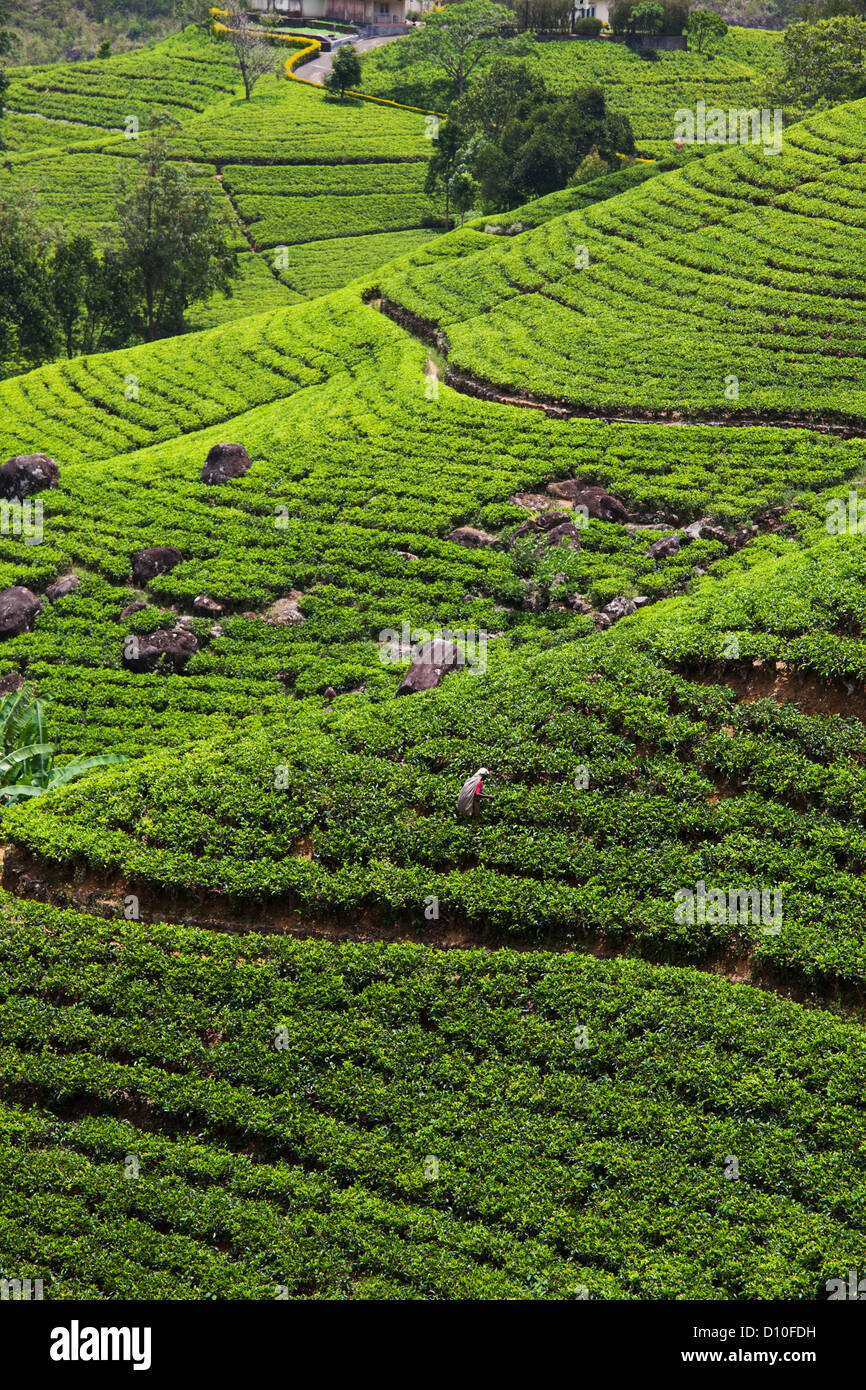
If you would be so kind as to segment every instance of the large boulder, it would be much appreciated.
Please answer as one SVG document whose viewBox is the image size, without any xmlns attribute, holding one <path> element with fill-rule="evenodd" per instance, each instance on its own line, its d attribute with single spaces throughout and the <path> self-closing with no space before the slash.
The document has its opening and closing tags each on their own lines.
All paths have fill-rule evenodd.
<svg viewBox="0 0 866 1390">
<path fill-rule="evenodd" d="M 155 672 L 174 673 L 181 671 L 199 647 L 194 634 L 181 626 L 168 630 L 160 630 L 143 634 L 129 634 L 123 642 L 122 663 L 128 669 L 137 673 Z"/>
<path fill-rule="evenodd" d="M 648 547 L 647 556 L 654 560 L 671 557 L 680 550 L 680 537 L 676 532 L 661 538 Z"/>
<path fill-rule="evenodd" d="M 547 488 L 548 493 L 559 500 L 569 502 L 572 506 L 585 508 L 588 518 L 625 523 L 628 519 L 628 512 L 621 500 L 610 494 L 602 486 L 589 486 L 577 479 L 551 483 Z"/>
<path fill-rule="evenodd" d="M 473 548 L 491 547 L 498 544 L 498 537 L 475 527 L 466 525 L 457 527 L 449 534 L 448 539 L 453 542 L 466 548 Z"/>
<path fill-rule="evenodd" d="M 59 476 L 59 468 L 56 462 L 44 453 L 13 456 L 0 467 L 0 497 L 23 499 L 45 490 L 57 487 Z"/>
<path fill-rule="evenodd" d="M 303 624 L 306 620 L 299 606 L 299 602 L 304 596 L 300 591 L 292 590 L 289 594 L 277 600 L 266 609 L 263 615 L 265 621 L 273 625 L 296 625 Z"/>
<path fill-rule="evenodd" d="M 197 595 L 193 600 L 193 610 L 196 615 L 207 617 L 218 617 L 223 613 L 224 609 L 223 605 L 206 594 Z"/>
<path fill-rule="evenodd" d="M 566 544 L 578 551 L 581 547 L 581 531 L 571 520 L 565 520 L 556 526 L 549 529 L 546 534 L 545 539 L 548 546 L 559 544 Z"/>
<path fill-rule="evenodd" d="M 413 657 L 412 663 L 396 693 L 400 695 L 415 693 L 438 686 L 444 675 L 451 671 L 469 664 L 465 654 L 452 642 L 439 637 L 420 645 Z"/>
<path fill-rule="evenodd" d="M 183 558 L 181 551 L 175 546 L 153 546 L 137 551 L 132 558 L 132 572 L 135 583 L 142 587 L 156 577 L 173 569 Z"/>
<path fill-rule="evenodd" d="M 10 637 L 31 630 L 35 619 L 42 610 L 42 602 L 36 595 L 24 586 L 15 586 L 0 592 L 0 639 Z"/>
<path fill-rule="evenodd" d="M 245 474 L 251 466 L 251 461 L 245 447 L 237 443 L 218 443 L 211 448 L 202 469 L 201 480 L 204 484 L 219 485 Z"/>
<path fill-rule="evenodd" d="M 46 589 L 46 597 L 52 604 L 76 591 L 79 587 L 80 582 L 77 575 L 71 574 L 60 578 Z"/>
</svg>

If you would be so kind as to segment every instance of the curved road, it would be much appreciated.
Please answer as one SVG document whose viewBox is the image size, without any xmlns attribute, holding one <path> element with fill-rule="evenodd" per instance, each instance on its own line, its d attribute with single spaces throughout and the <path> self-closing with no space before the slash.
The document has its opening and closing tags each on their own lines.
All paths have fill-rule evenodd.
<svg viewBox="0 0 866 1390">
<path fill-rule="evenodd" d="M 324 53 L 318 58 L 302 66 L 296 70 L 296 76 L 322 86 L 324 77 L 331 69 L 335 50 L 329 53 Z M 380 37 L 358 40 L 354 41 L 354 47 L 360 53 L 393 41 L 401 35 L 396 36 Z"/>
</svg>

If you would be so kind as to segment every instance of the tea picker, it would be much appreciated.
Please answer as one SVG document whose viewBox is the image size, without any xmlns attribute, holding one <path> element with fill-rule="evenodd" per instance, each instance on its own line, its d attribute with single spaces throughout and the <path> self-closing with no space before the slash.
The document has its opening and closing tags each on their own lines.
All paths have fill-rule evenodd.
<svg viewBox="0 0 866 1390">
<path fill-rule="evenodd" d="M 489 769 L 482 768 L 467 779 L 460 792 L 457 801 L 458 814 L 465 817 L 472 817 L 477 816 L 480 810 L 480 798 L 493 799 L 490 794 L 482 792 L 483 778 L 489 774 Z"/>
</svg>

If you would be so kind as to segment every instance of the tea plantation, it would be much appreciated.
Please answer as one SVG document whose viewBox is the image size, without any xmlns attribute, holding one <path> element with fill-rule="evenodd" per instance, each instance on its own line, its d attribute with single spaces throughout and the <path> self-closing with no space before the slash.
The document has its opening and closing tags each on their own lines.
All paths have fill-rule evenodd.
<svg viewBox="0 0 866 1390">
<path fill-rule="evenodd" d="M 861 285 L 865 101 L 787 127 L 781 154 L 725 148 L 664 174 L 641 165 L 493 220 L 513 233 L 423 228 L 424 118 L 373 103 L 339 106 L 303 84 L 266 79 L 244 103 L 218 48 L 188 32 L 100 67 L 111 79 L 90 85 L 86 64 L 14 77 L 15 118 L 59 123 L 50 77 L 94 141 L 13 151 L 0 180 L 37 170 L 46 216 L 94 172 L 74 214 L 89 227 L 110 215 L 113 176 L 135 153 L 114 128 L 151 61 L 181 107 L 178 150 L 238 211 L 250 275 L 237 300 L 198 333 L 60 362 L 0 382 L 0 458 L 45 452 L 60 470 L 18 526 L 7 503 L 0 538 L 0 591 L 24 585 L 42 604 L 25 630 L 0 638 L 0 691 L 26 683 L 44 702 L 58 758 L 116 752 L 127 760 L 3 810 L 0 960 L 0 1278 L 43 1278 L 49 1300 L 816 1300 L 865 1260 L 866 570 L 859 497 L 866 480 Z M 476 665 L 397 698 L 414 646 L 440 632 L 471 651 Z M 746 34 L 729 39 L 717 75 L 753 81 L 747 62 L 777 41 Z M 242 444 L 250 467 L 216 486 L 203 467 L 215 444 Z M 646 112 L 666 110 L 669 63 L 640 69 Z M 135 652 L 155 636 L 185 643 L 183 660 L 142 669 Z M 489 799 L 472 819 L 456 815 L 459 788 L 482 766 Z M 171 563 L 147 577 L 138 563 L 150 547 L 171 547 Z M 549 46 L 551 71 L 575 48 L 590 63 L 593 44 Z M 290 258 L 277 283 L 267 256 L 285 244 Z"/>
<path fill-rule="evenodd" d="M 673 156 L 674 114 L 678 109 L 693 109 L 699 99 L 708 107 L 739 108 L 763 107 L 776 70 L 779 33 L 768 30 L 731 28 L 726 38 L 714 44 L 711 52 L 683 51 L 657 52 L 652 63 L 622 43 L 601 40 L 574 42 L 523 40 L 519 58 L 537 70 L 551 89 L 564 92 L 580 86 L 596 84 L 602 87 L 611 109 L 629 116 L 640 151 L 657 159 Z M 447 110 L 454 88 L 429 62 L 405 62 L 398 47 L 388 45 L 363 55 L 363 91 L 405 103 Z M 712 147 L 694 145 L 689 154 L 704 154 Z"/>
<path fill-rule="evenodd" d="M 196 311 L 194 326 L 204 327 L 330 291 L 435 236 L 438 210 L 422 189 L 430 147 L 423 114 L 373 103 L 325 101 L 324 91 L 302 81 L 282 80 L 287 50 L 274 46 L 274 74 L 260 79 L 251 102 L 244 102 L 239 73 L 229 60 L 227 44 L 192 28 L 149 48 L 100 61 L 11 70 L 8 100 L 10 119 L 3 132 L 10 152 L 0 159 L 0 197 L 33 192 L 43 222 L 95 234 L 111 224 L 118 188 L 128 183 L 153 110 L 166 110 L 182 125 L 172 148 L 223 195 L 237 224 L 242 274 L 237 293 Z"/>
</svg>

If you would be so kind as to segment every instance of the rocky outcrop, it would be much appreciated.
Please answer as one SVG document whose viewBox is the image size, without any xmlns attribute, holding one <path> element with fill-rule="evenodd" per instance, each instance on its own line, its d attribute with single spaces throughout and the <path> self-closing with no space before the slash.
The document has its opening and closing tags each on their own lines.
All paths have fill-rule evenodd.
<svg viewBox="0 0 866 1390">
<path fill-rule="evenodd" d="M 43 453 L 13 456 L 0 467 L 0 497 L 23 499 L 45 490 L 57 487 L 59 478 L 59 467 L 53 459 Z"/>
<path fill-rule="evenodd" d="M 0 639 L 11 637 L 32 629 L 35 619 L 42 610 L 42 602 L 31 590 L 22 586 L 15 586 L 0 592 Z"/>
<path fill-rule="evenodd" d="M 498 537 L 473 526 L 464 525 L 456 528 L 449 534 L 448 540 L 461 546 L 472 549 L 494 546 L 498 544 Z"/>
<path fill-rule="evenodd" d="M 465 655 L 453 642 L 440 638 L 436 638 L 422 644 L 415 653 L 410 667 L 397 690 L 397 695 L 403 695 L 433 688 L 439 684 L 445 674 L 469 664 Z"/>
<path fill-rule="evenodd" d="M 294 625 L 303 624 L 306 620 L 299 606 L 299 602 L 304 596 L 300 591 L 292 590 L 288 595 L 278 599 L 266 609 L 263 616 L 266 622 L 275 625 Z"/>
<path fill-rule="evenodd" d="M 178 624 L 175 628 L 143 634 L 130 634 L 124 640 L 122 662 L 127 669 L 136 673 L 159 672 L 168 674 L 180 672 L 199 648 L 195 635 Z"/>
<path fill-rule="evenodd" d="M 522 523 L 513 534 L 511 545 L 525 536 L 539 536 L 548 545 L 567 543 L 575 550 L 580 549 L 581 543 L 580 529 L 575 525 L 570 512 L 560 509 L 545 512 Z"/>
<path fill-rule="evenodd" d="M 142 587 L 156 577 L 172 570 L 183 558 L 181 551 L 175 546 L 153 546 L 137 551 L 132 558 L 132 572 L 135 583 Z"/>
<path fill-rule="evenodd" d="M 623 502 L 599 486 L 589 486 L 578 480 L 566 480 L 548 485 L 547 492 L 553 497 L 569 503 L 574 507 L 585 508 L 589 518 L 613 522 L 626 523 L 630 517 Z"/>
<path fill-rule="evenodd" d="M 218 443 L 211 448 L 202 469 L 201 482 L 210 485 L 219 485 L 244 475 L 251 467 L 251 461 L 245 447 L 237 443 Z"/>
<path fill-rule="evenodd" d="M 680 549 L 681 542 L 678 534 L 674 533 L 658 540 L 648 547 L 647 556 L 653 560 L 657 560 L 670 557 L 677 553 Z"/>
<path fill-rule="evenodd" d="M 59 599 L 63 598 L 76 591 L 79 587 L 80 582 L 77 575 L 72 574 L 60 578 L 46 589 L 46 598 L 52 603 L 56 603 Z"/>
</svg>

